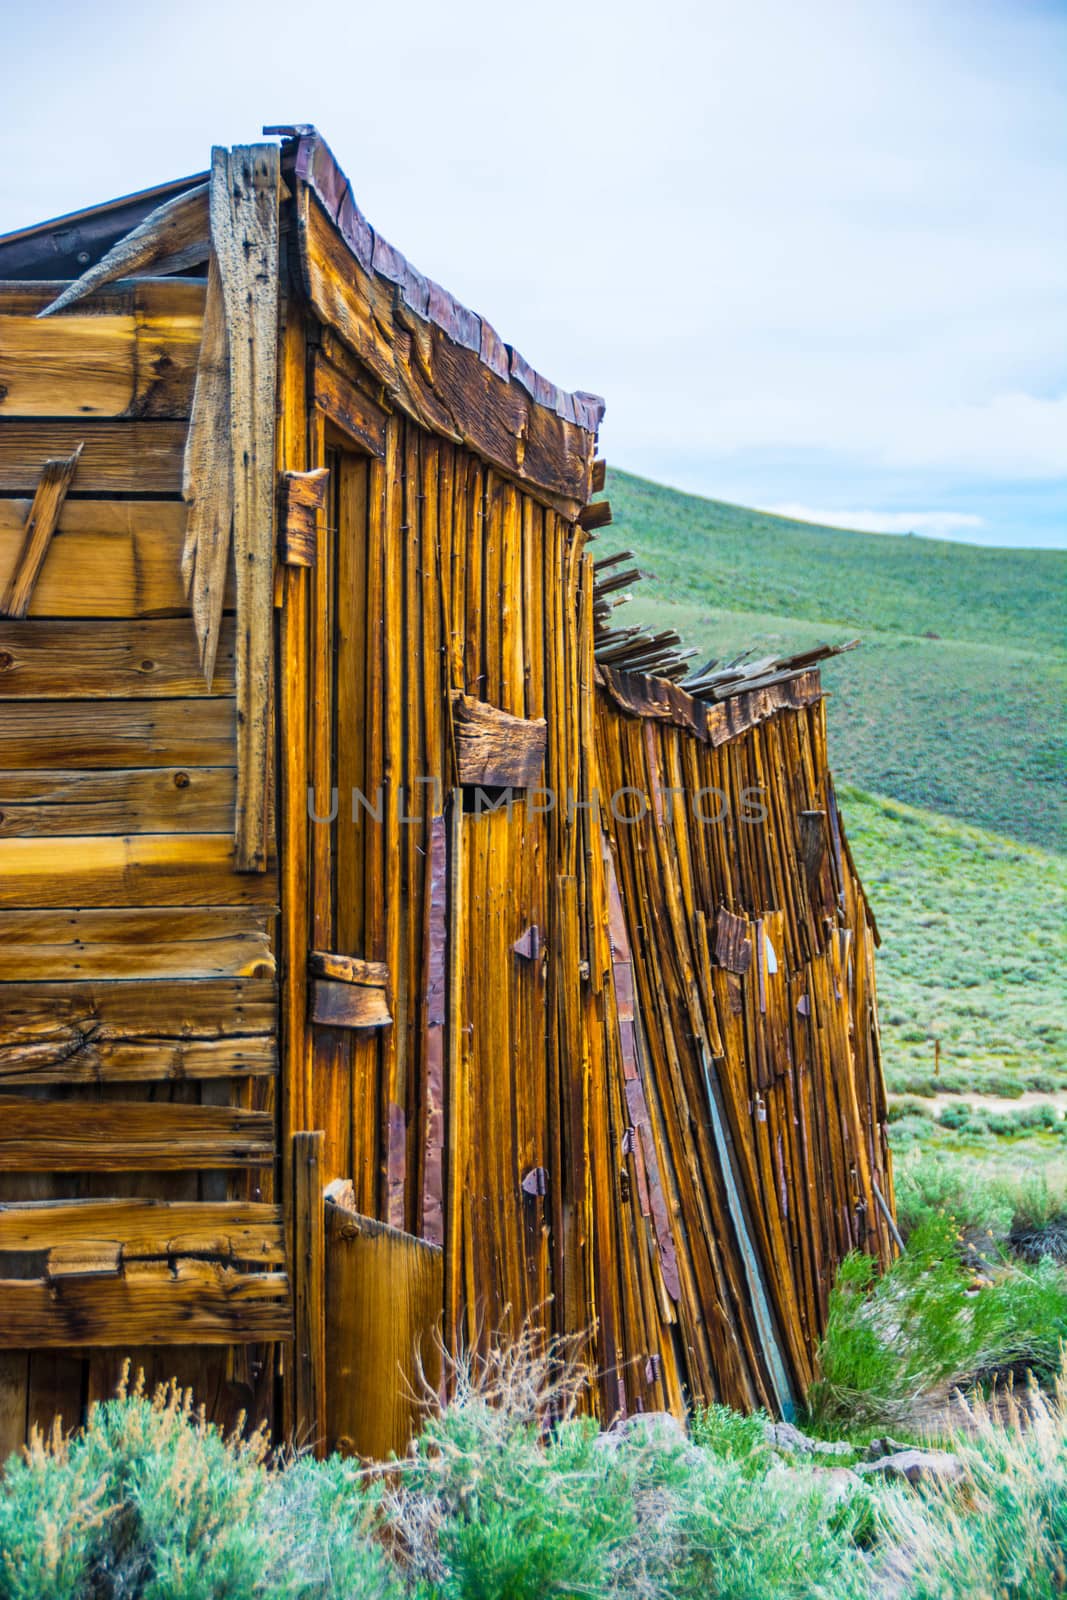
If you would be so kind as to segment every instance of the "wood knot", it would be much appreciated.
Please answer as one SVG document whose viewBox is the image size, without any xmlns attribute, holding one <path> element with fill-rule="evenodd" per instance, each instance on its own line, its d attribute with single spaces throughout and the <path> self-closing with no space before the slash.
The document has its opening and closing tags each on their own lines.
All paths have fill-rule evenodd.
<svg viewBox="0 0 1067 1600">
<path fill-rule="evenodd" d="M 140 664 L 140 670 L 147 672 L 154 671 L 156 664 L 152 659 L 144 659 Z"/>
<path fill-rule="evenodd" d="M 4 651 L 0 651 L 0 671 L 10 669 L 14 664 L 14 658 L 11 653 Z"/>
<path fill-rule="evenodd" d="M 188 773 L 181 771 L 176 773 L 173 780 L 176 788 L 183 789 L 189 787 L 191 781 Z"/>
</svg>

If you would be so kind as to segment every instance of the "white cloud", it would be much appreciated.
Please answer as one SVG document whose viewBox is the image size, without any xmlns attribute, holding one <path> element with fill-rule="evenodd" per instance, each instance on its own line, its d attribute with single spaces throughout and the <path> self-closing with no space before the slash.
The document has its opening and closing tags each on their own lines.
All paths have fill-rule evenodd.
<svg viewBox="0 0 1067 1600">
<path fill-rule="evenodd" d="M 834 510 L 813 507 L 793 502 L 769 505 L 763 509 L 782 517 L 846 530 L 898 534 L 914 533 L 935 538 L 958 538 L 964 533 L 985 527 L 985 518 L 974 514 L 945 511 L 906 511 L 882 512 L 871 510 Z"/>
</svg>

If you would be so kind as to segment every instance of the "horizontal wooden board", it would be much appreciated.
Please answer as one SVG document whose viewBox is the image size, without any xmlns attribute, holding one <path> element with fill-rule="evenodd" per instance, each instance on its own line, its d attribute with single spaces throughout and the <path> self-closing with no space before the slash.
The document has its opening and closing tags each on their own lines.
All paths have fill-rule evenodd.
<svg viewBox="0 0 1067 1600">
<path fill-rule="evenodd" d="M 10 1086 L 28 1084 L 176 1080 L 271 1075 L 277 1071 L 276 992 L 273 983 L 259 979 L 161 980 L 133 982 L 28 982 L 0 984 L 0 1082 Z"/>
<path fill-rule="evenodd" d="M 160 315 L 141 312 L 90 315 L 80 309 L 40 321 L 34 315 L 0 314 L 0 416 L 21 417 L 185 418 L 189 415 L 200 342 L 202 314 L 199 310 Z"/>
<path fill-rule="evenodd" d="M 308 960 L 308 970 L 313 976 L 331 979 L 342 982 L 381 988 L 387 988 L 389 977 L 389 969 L 387 963 L 368 961 L 360 958 L 322 951 L 311 951 Z"/>
<path fill-rule="evenodd" d="M 0 911 L 0 981 L 160 978 L 273 977 L 274 968 L 267 914 L 247 908 L 196 909 L 57 910 Z"/>
<path fill-rule="evenodd" d="M 80 494 L 180 494 L 186 425 L 181 421 L 69 421 L 0 419 L 0 494 L 32 495 L 45 460 L 68 456 L 82 443 L 74 491 Z"/>
<path fill-rule="evenodd" d="M 78 302 L 76 310 L 58 316 L 132 317 L 136 319 L 199 320 L 202 316 L 206 293 L 206 278 L 145 277 L 120 279 L 97 289 Z M 70 279 L 28 280 L 19 281 L 10 278 L 0 280 L 0 316 L 34 317 L 51 304 L 69 287 Z"/>
<path fill-rule="evenodd" d="M 525 788 L 539 785 L 543 774 L 548 726 L 543 719 L 524 720 L 458 691 L 452 695 L 458 777 L 460 784 Z"/>
<path fill-rule="evenodd" d="M 189 605 L 180 570 L 187 508 L 178 501 L 77 500 L 67 497 L 27 611 L 31 618 L 162 616 L 189 612 Z M 28 498 L 0 499 L 0 588 L 7 585 L 17 559 L 31 502 Z M 232 569 L 224 603 L 229 610 L 235 605 Z"/>
<path fill-rule="evenodd" d="M 231 768 L 184 767 L 79 771 L 0 771 L 0 838 L 107 834 L 225 832 L 232 824 L 235 801 L 235 771 Z"/>
<path fill-rule="evenodd" d="M 278 889 L 275 873 L 240 874 L 233 871 L 233 837 L 208 833 L 175 835 L 90 836 L 0 840 L 0 909 L 64 907 L 254 905 L 277 908 Z"/>
<path fill-rule="evenodd" d="M 47 704 L 0 703 L 0 769 L 53 770 L 60 755 L 66 769 L 175 768 L 188 766 L 231 767 L 235 764 L 235 702 L 229 699 L 211 698 L 160 701 L 54 702 Z"/>
<path fill-rule="evenodd" d="M 381 455 L 384 450 L 386 414 L 330 363 L 317 355 L 313 367 L 313 402 L 337 427 L 371 453 Z"/>
<path fill-rule="evenodd" d="M 146 1263 L 127 1270 L 119 1277 L 0 1282 L 0 1347 L 41 1349 L 71 1346 L 138 1346 L 285 1341 L 293 1335 L 288 1279 L 282 1273 L 247 1273 L 208 1262 L 178 1261 L 174 1265 Z"/>
<path fill-rule="evenodd" d="M 242 1201 L 220 1202 L 183 1202 L 121 1198 L 100 1200 L 66 1200 L 0 1204 L 0 1252 L 36 1252 L 89 1242 L 112 1241 L 120 1244 L 123 1261 L 178 1255 L 209 1255 L 274 1264 L 285 1260 L 284 1217 L 280 1206 Z"/>
<path fill-rule="evenodd" d="M 30 699 L 145 698 L 186 698 L 198 695 L 231 696 L 234 689 L 235 620 L 231 615 L 222 619 L 217 660 L 210 688 L 203 679 L 192 618 L 74 621 L 0 620 L 0 700 Z"/>
<path fill-rule="evenodd" d="M 0 1044 L 0 1085 L 11 1087 L 89 1083 L 145 1083 L 161 1081 L 201 1081 L 232 1078 L 275 1076 L 279 1067 L 277 1041 L 269 1035 L 217 1040 L 157 1038 L 127 1042 L 71 1034 L 70 1028 L 59 1028 L 27 1044 Z"/>
<path fill-rule="evenodd" d="M 154 1102 L 47 1102 L 0 1095 L 0 1172 L 65 1172 L 173 1171 L 254 1166 L 271 1162 L 274 1152 L 274 1119 L 270 1113 L 216 1105 L 200 1106 Z"/>
</svg>

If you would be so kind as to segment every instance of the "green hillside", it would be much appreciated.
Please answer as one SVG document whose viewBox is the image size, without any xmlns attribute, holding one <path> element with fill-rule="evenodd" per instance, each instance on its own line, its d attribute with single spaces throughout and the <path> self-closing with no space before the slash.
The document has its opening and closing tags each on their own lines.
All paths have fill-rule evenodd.
<svg viewBox="0 0 1067 1600">
<path fill-rule="evenodd" d="M 597 555 L 628 548 L 654 576 L 640 585 L 630 609 L 658 627 L 672 626 L 707 657 L 754 646 L 761 654 L 859 635 L 863 649 L 826 664 L 832 761 L 840 777 L 864 788 L 1051 849 L 1063 849 L 1067 835 L 1062 728 L 1067 681 L 1067 655 L 1063 647 L 1067 554 L 1055 551 L 1013 551 L 902 536 L 867 534 L 818 527 L 683 494 L 613 470 L 606 486 L 616 520 L 598 539 Z"/>
<path fill-rule="evenodd" d="M 1067 964 L 1067 861 L 1063 857 L 844 786 L 840 795 L 851 847 L 883 937 L 878 960 L 881 1029 L 889 1089 L 898 1092 L 969 1091 L 1011 1096 L 1026 1090 L 1049 1092 L 1067 1089 L 1067 1018 L 1062 999 L 1062 974 Z M 934 1039 L 941 1043 L 941 1073 L 935 1078 Z"/>
</svg>

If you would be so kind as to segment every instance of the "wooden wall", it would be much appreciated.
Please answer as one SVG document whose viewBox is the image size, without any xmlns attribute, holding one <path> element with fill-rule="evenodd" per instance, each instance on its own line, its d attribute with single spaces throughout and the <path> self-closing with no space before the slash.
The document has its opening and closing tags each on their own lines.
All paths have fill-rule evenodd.
<svg viewBox="0 0 1067 1600">
<path fill-rule="evenodd" d="M 176 1375 L 222 1420 L 243 1408 L 269 1416 L 275 1362 L 271 1343 L 289 1331 L 283 1228 L 275 1197 L 276 992 L 272 934 L 278 874 L 233 871 L 235 780 L 234 620 L 229 600 L 213 681 L 204 683 L 181 573 L 185 510 L 180 498 L 182 458 L 200 339 L 204 283 L 150 279 L 119 284 L 44 322 L 34 317 L 62 285 L 0 285 L 0 598 L 21 571 L 45 462 L 81 450 L 24 616 L 0 616 L 0 1280 L 0 1456 L 20 1441 L 28 1422 L 78 1421 L 88 1400 L 110 1393 L 126 1353 L 155 1380 Z"/>
</svg>

